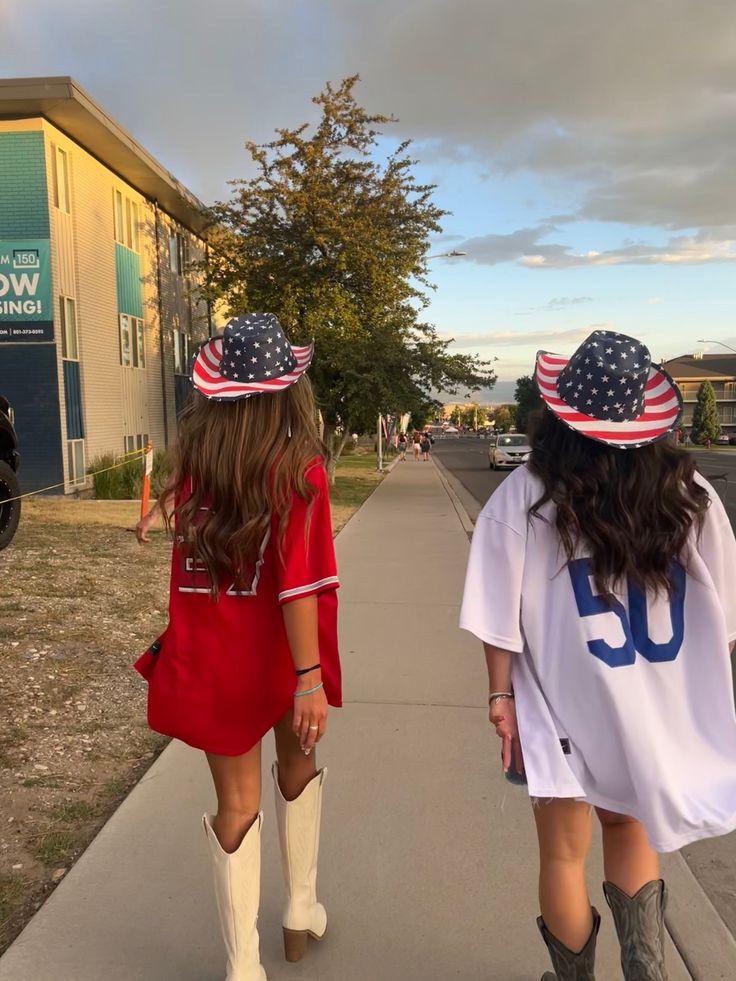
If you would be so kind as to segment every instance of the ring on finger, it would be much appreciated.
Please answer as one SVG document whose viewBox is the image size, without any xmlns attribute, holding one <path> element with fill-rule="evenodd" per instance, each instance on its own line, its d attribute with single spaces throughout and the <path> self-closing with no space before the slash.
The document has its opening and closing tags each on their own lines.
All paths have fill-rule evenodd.
<svg viewBox="0 0 736 981">
<path fill-rule="evenodd" d="M 317 731 L 319 730 L 319 726 L 317 725 L 311 725 L 308 727 L 310 731 Z"/>
</svg>

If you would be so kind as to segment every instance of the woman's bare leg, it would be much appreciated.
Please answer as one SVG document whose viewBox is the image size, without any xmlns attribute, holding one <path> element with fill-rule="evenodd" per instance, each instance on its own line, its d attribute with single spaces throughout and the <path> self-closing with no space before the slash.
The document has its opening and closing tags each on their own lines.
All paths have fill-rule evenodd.
<svg viewBox="0 0 736 981">
<path fill-rule="evenodd" d="M 633 897 L 643 885 L 660 877 L 658 854 L 651 849 L 642 824 L 631 817 L 596 808 L 596 812 L 601 823 L 604 858 L 604 869 L 606 880 L 615 885 L 627 895 Z"/>
<path fill-rule="evenodd" d="M 539 893 L 541 914 L 548 931 L 571 951 L 576 952 L 582 950 L 590 936 L 593 924 L 590 904 L 585 879 L 585 864 L 591 837 L 591 808 L 587 805 L 573 800 L 557 799 L 534 806 L 534 811 L 539 845 L 540 861 Z"/>
<path fill-rule="evenodd" d="M 218 804 L 217 813 L 212 823 L 213 829 L 224 851 L 230 853 L 235 852 L 257 817 L 260 809 L 261 789 L 261 746 L 260 742 L 247 753 L 236 757 L 206 754 L 216 791 Z"/>
<path fill-rule="evenodd" d="M 285 800 L 291 801 L 296 799 L 316 773 L 316 749 L 307 757 L 301 749 L 299 740 L 293 730 L 291 711 L 278 721 L 274 728 L 280 788 Z"/>
</svg>

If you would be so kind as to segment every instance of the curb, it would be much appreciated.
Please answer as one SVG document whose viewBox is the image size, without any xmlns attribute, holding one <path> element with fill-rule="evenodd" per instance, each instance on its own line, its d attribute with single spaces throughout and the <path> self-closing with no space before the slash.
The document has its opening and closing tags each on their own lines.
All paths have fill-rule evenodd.
<svg viewBox="0 0 736 981">
<path fill-rule="evenodd" d="M 736 941 L 680 852 L 663 856 L 662 871 L 668 884 L 668 906 L 665 916 L 667 930 L 677 951 L 693 981 L 727 981 L 733 977 L 736 963 Z M 466 533 L 472 538 L 474 523 L 462 499 L 466 501 L 475 518 L 481 511 L 479 505 L 457 478 L 433 455 L 434 462 L 444 488 Z"/>
<path fill-rule="evenodd" d="M 475 513 L 476 519 L 480 509 L 475 500 L 456 478 L 452 475 L 442 463 L 433 456 L 429 457 L 434 464 L 444 488 L 457 514 L 462 526 L 468 537 L 472 537 L 474 522 L 461 498 L 460 493 L 465 499 L 470 498 L 469 505 Z"/>
</svg>

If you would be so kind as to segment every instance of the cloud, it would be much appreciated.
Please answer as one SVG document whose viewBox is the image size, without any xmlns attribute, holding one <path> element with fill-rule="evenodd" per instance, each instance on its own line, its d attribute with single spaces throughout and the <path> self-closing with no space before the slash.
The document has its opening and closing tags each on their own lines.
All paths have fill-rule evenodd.
<svg viewBox="0 0 736 981">
<path fill-rule="evenodd" d="M 649 265 L 656 264 L 678 265 L 701 264 L 736 261 L 736 240 L 721 241 L 702 233 L 698 236 L 680 236 L 671 238 L 667 244 L 660 246 L 633 244 L 617 249 L 602 251 L 591 251 L 579 254 L 557 247 L 540 249 L 536 254 L 528 254 L 521 257 L 520 264 L 529 268 L 540 269 L 566 269 L 587 266 Z"/>
<path fill-rule="evenodd" d="M 395 133 L 419 138 L 421 155 L 476 161 L 491 176 L 533 171 L 547 181 L 576 183 L 582 217 L 679 229 L 719 227 L 730 219 L 724 202 L 736 200 L 736 132 L 732 123 L 736 93 L 736 6 L 732 0 L 619 0 L 615 3 L 524 0 L 402 0 L 321 0 L 218 0 L 204 8 L 198 0 L 82 0 L 60 5 L 57 0 L 3 0 L 0 59 L 4 76 L 74 74 L 101 104 L 182 179 L 204 197 L 222 196 L 224 180 L 247 172 L 244 139 L 267 140 L 275 126 L 292 126 L 315 116 L 308 99 L 326 83 L 359 71 L 364 80 L 358 96 L 372 110 L 394 113 L 401 119 Z"/>
<path fill-rule="evenodd" d="M 601 251 L 591 250 L 579 254 L 563 244 L 543 242 L 544 238 L 557 231 L 554 225 L 542 224 L 535 228 L 525 228 L 506 234 L 492 234 L 468 239 L 461 243 L 460 250 L 467 252 L 468 260 L 491 266 L 512 261 L 530 269 L 566 269 L 593 266 L 646 265 L 656 264 L 685 265 L 736 261 L 736 232 L 731 225 L 727 227 L 727 234 L 735 236 L 724 239 L 705 230 L 690 236 L 672 236 L 666 244 L 657 246 L 644 243 L 630 242 L 616 249 Z M 577 302 L 585 302 L 591 298 L 577 298 Z"/>
<path fill-rule="evenodd" d="M 553 310 L 559 310 L 591 302 L 593 298 L 588 296 L 583 296 L 579 297 L 563 297 L 553 298 L 545 305 L 544 309 Z"/>
<path fill-rule="evenodd" d="M 545 330 L 520 332 L 512 331 L 469 333 L 455 336 L 455 343 L 458 347 L 463 349 L 475 347 L 503 347 L 508 346 L 521 347 L 525 346 L 551 348 L 563 346 L 568 348 L 571 343 L 578 343 L 586 338 L 593 328 L 609 327 L 610 325 L 597 324 L 563 330 Z M 442 334 L 446 340 L 454 335 Z"/>
</svg>

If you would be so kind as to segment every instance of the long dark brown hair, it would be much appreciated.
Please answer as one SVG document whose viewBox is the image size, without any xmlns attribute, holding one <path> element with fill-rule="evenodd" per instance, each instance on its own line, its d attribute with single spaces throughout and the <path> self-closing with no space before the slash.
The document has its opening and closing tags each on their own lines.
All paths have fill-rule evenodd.
<svg viewBox="0 0 736 981">
<path fill-rule="evenodd" d="M 304 376 L 285 390 L 227 402 L 212 401 L 195 392 L 181 417 L 174 459 L 174 486 L 160 500 L 169 532 L 175 522 L 177 544 L 205 566 L 216 597 L 224 585 L 242 585 L 246 571 L 257 559 L 273 515 L 278 518 L 278 543 L 282 541 L 294 492 L 310 505 L 314 489 L 304 475 L 309 463 L 318 455 L 324 461 L 327 455 L 318 434 L 316 405 L 309 380 Z"/>
<path fill-rule="evenodd" d="M 671 562 L 676 559 L 687 565 L 687 541 L 693 525 L 699 534 L 709 502 L 707 490 L 695 480 L 694 458 L 667 439 L 638 448 L 618 449 L 582 436 L 565 425 L 546 407 L 530 416 L 530 469 L 544 484 L 544 495 L 529 509 L 530 520 L 541 516 L 540 509 L 550 501 L 556 506 L 556 527 L 567 562 L 574 560 L 582 544 L 592 559 L 594 581 L 599 594 L 609 593 L 627 577 L 645 591 L 670 591 L 673 587 L 670 576 Z"/>
</svg>

